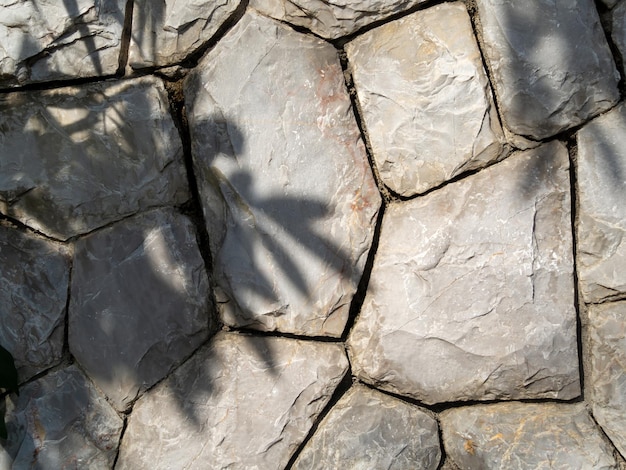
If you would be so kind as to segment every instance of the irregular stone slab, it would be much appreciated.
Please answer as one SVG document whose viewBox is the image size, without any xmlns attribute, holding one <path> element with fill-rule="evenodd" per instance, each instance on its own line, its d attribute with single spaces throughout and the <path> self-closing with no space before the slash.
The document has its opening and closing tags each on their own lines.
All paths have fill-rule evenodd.
<svg viewBox="0 0 626 470">
<path fill-rule="evenodd" d="M 188 219 L 172 210 L 157 210 L 127 219 L 108 228 L 80 239 L 76 244 L 69 315 L 69 342 L 71 351 L 90 376 L 118 410 L 124 410 L 139 394 L 165 376 L 174 366 L 192 353 L 208 337 L 209 287 L 205 266 L 196 242 L 194 227 Z"/>
<path fill-rule="evenodd" d="M 194 165 L 211 243 L 218 300 L 225 324 L 308 335 L 341 336 L 347 319 L 349 307 L 370 248 L 375 220 L 381 201 L 375 185 L 347 94 L 336 51 L 331 45 L 250 12 L 246 14 L 206 57 L 185 83 L 185 93 L 192 139 Z"/>
<path fill-rule="evenodd" d="M 52 373 L 20 389 L 19 399 L 12 395 L 7 400 L 7 417 L 8 439 L 3 444 L 4 456 L 0 456 L 0 461 L 8 462 L 9 466 L 2 466 L 3 470 L 34 468 L 49 469 L 84 468 L 105 470 L 112 467 L 123 425 L 123 421 L 99 394 L 93 386 L 76 366 L 72 366 Z"/>
<path fill-rule="evenodd" d="M 626 369 L 624 365 L 626 361 L 626 301 L 599 305 L 589 306 L 589 327 L 591 343 L 591 402 L 595 419 L 602 427 L 622 455 L 626 455 Z"/>
<path fill-rule="evenodd" d="M 17 93 L 0 96 L 0 211 L 47 235 L 64 240 L 76 235 L 87 232 L 128 215 L 155 205 L 182 203 L 188 199 L 188 193 L 180 138 L 169 112 L 167 95 L 161 80 L 146 77 L 137 80 L 72 87 L 40 92 Z"/>
<path fill-rule="evenodd" d="M 468 14 L 464 5 L 458 2 L 434 7 L 386 24 L 360 36 L 345 46 L 376 163 L 383 182 L 396 193 L 407 196 L 426 191 L 465 171 L 478 168 L 496 159 L 502 150 L 502 133 Z"/>
<path fill-rule="evenodd" d="M 437 469 L 441 458 L 437 422 L 433 417 L 416 407 L 358 384 L 350 389 L 337 403 L 323 421 L 296 461 L 293 469 L 334 468 L 360 468 L 365 469 L 382 468 L 398 470 L 403 469 Z"/>
<path fill-rule="evenodd" d="M 491 405 L 478 405 L 448 410 L 441 413 L 440 418 L 446 455 L 459 467 L 465 469 L 489 469 L 522 468 L 615 469 L 619 468 L 612 454 L 612 449 L 603 439 L 600 432 L 586 410 L 583 403 L 571 405 L 546 403 L 541 404 L 502 403 Z"/>
<path fill-rule="evenodd" d="M 611 22 L 611 37 L 614 44 L 617 48 L 622 58 L 622 73 L 626 73 L 626 68 L 624 68 L 623 58 L 626 57 L 626 2 L 621 1 L 616 8 L 614 8 L 610 14 Z"/>
<path fill-rule="evenodd" d="M 391 205 L 386 212 L 367 296 L 349 340 L 353 371 L 360 378 L 379 387 L 432 404 L 450 401 L 548 397 L 570 399 L 580 394 L 574 296 L 568 153 L 564 146 L 555 141 L 533 150 L 518 153 L 479 173 L 418 199 Z"/>
<path fill-rule="evenodd" d="M 595 302 L 606 299 L 626 296 L 626 206 L 623 201 L 626 190 L 626 106 L 620 106 L 588 124 L 577 133 L 578 150 L 577 171 L 579 208 L 578 241 L 578 268 L 582 296 L 586 302 Z"/>
<path fill-rule="evenodd" d="M 617 87 L 619 76 L 593 1 L 543 0 L 515 2 L 504 2 L 500 0 L 477 0 L 483 39 L 483 50 L 492 73 L 492 78 L 504 124 L 514 133 L 537 139 L 544 139 L 584 122 L 591 116 L 608 109 L 620 99 Z"/>
<path fill-rule="evenodd" d="M 368 25 L 409 9 L 425 1 L 426 0 L 337 0 L 333 1 L 323 0 L 251 0 L 250 5 L 259 11 L 280 21 L 303 27 L 326 39 L 334 39 L 351 34 Z"/>
<path fill-rule="evenodd" d="M 129 52 L 129 64 L 136 69 L 154 66 L 165 66 L 174 64 L 183 60 L 209 41 L 223 24 L 230 17 L 240 4 L 242 0 L 197 0 L 184 2 L 177 0 L 154 1 L 150 0 L 140 0 L 135 2 L 133 12 L 133 31 L 131 36 Z"/>
<path fill-rule="evenodd" d="M 61 2 L 57 0 L 3 0 L 0 4 L 2 11 L 0 22 L 0 87 L 23 85 L 27 83 L 64 79 L 111 75 L 118 70 L 126 0 L 77 0 Z"/>
<path fill-rule="evenodd" d="M 62 245 L 27 234 L 5 225 L 0 225 L 0 326 L 0 344 L 11 353 L 15 360 L 19 382 L 25 381 L 61 360 L 64 337 L 64 323 L 69 281 L 70 258 L 69 250 Z"/>
<path fill-rule="evenodd" d="M 139 400 L 134 407 L 121 447 L 117 469 L 155 468 L 185 468 L 190 469 L 219 468 L 242 469 L 267 469 L 284 468 L 347 371 L 348 363 L 341 345 L 270 337 L 256 337 L 220 332 L 200 351 L 164 381 Z"/>
</svg>

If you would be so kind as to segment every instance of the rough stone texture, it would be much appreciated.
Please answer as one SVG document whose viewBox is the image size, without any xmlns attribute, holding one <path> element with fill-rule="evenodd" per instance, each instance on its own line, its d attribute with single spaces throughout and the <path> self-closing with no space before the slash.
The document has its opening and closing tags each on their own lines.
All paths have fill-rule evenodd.
<svg viewBox="0 0 626 470">
<path fill-rule="evenodd" d="M 579 221 L 577 234 L 578 244 L 578 268 L 582 296 L 586 302 L 595 302 L 605 299 L 626 296 L 626 206 L 623 201 L 626 190 L 626 106 L 622 105 L 591 122 L 580 130 L 577 136 L 578 148 L 577 170 L 579 209 Z"/>
<path fill-rule="evenodd" d="M 39 92 L 7 94 L 0 97 L 0 211 L 17 219 L 33 228 L 56 238 L 65 239 L 91 230 L 153 205 L 181 203 L 188 199 L 180 138 L 168 110 L 167 95 L 160 79 L 145 78 L 117 83 L 104 83 Z"/>
<path fill-rule="evenodd" d="M 342 345 L 271 337 L 256 337 L 220 332 L 212 339 L 209 346 L 201 350 L 166 380 L 136 403 L 122 444 L 117 469 L 154 468 L 182 468 L 191 469 L 218 468 L 243 469 L 267 469 L 284 468 L 290 457 L 307 434 L 316 417 L 326 404 L 349 367 Z"/>
<path fill-rule="evenodd" d="M 327 469 L 336 468 L 365 469 L 437 469 L 441 458 L 437 422 L 433 417 L 416 407 L 389 396 L 357 384 L 347 392 L 332 409 L 295 462 L 294 469 Z"/>
<path fill-rule="evenodd" d="M 451 401 L 547 397 L 569 399 L 579 395 L 579 381 L 574 297 L 568 154 L 562 143 L 554 142 L 533 150 L 519 153 L 473 176 L 413 201 L 394 204 L 385 213 L 380 243 L 364 305 L 349 340 L 353 371 L 358 376 L 385 389 L 432 403 Z"/>
<path fill-rule="evenodd" d="M 250 5 L 259 11 L 278 20 L 306 28 L 323 38 L 334 39 L 351 34 L 372 23 L 409 9 L 426 0 L 369 0 L 365 2 L 360 0 L 251 0 Z"/>
<path fill-rule="evenodd" d="M 445 411 L 440 416 L 446 455 L 461 469 L 592 469 L 597 470 L 618 468 L 610 447 L 605 441 L 583 405 L 502 403 L 459 408 Z"/>
<path fill-rule="evenodd" d="M 626 2 L 622 1 L 617 7 L 612 10 L 611 15 L 611 37 L 621 56 L 622 62 L 622 73 L 626 73 L 625 63 L 626 55 Z"/>
<path fill-rule="evenodd" d="M 626 305 L 626 302 L 589 306 L 589 327 L 591 342 L 591 372 L 589 381 L 591 385 L 591 401 L 594 417 L 621 453 L 626 457 Z"/>
<path fill-rule="evenodd" d="M 217 298 L 226 324 L 309 335 L 341 336 L 347 319 L 349 307 L 367 257 L 380 200 L 354 118 L 335 49 L 329 44 L 298 33 L 269 19 L 249 12 L 204 59 L 185 85 L 195 169 L 211 242 L 217 287 Z"/>
<path fill-rule="evenodd" d="M 99 387 L 119 410 L 125 409 L 136 396 L 162 378 L 177 364 L 202 343 L 208 336 L 209 285 L 204 263 L 198 249 L 193 225 L 187 218 L 171 210 L 155 210 L 123 221 L 81 239 L 76 243 L 69 315 L 69 349 Z"/>
<path fill-rule="evenodd" d="M 65 369 L 54 372 L 22 388 L 16 402 L 11 401 L 16 398 L 13 394 L 7 402 L 7 425 L 9 438 L 0 448 L 0 470 L 21 469 L 89 469 L 102 470 L 112 468 L 123 424 L 122 420 L 98 393 L 93 386 L 74 365 Z"/>
<path fill-rule="evenodd" d="M 375 159 L 383 182 L 396 193 L 407 196 L 426 191 L 467 170 L 478 168 L 497 158 L 502 149 L 502 133 L 479 51 L 474 38 L 468 14 L 463 4 L 454 3 L 434 7 L 389 23 L 366 33 L 348 44 L 346 50 Z"/>
<path fill-rule="evenodd" d="M 52 80 L 110 75 L 118 70 L 126 0 L 19 0 L 0 0 L 1 13 L 0 18 L 0 88 Z"/>
<path fill-rule="evenodd" d="M 619 77 L 593 1 L 545 0 L 507 2 L 499 0 L 477 0 L 483 39 L 483 49 L 490 67 L 503 121 L 512 132 L 536 139 L 543 139 L 582 123 L 588 118 L 611 107 L 619 98 L 617 86 Z"/>
<path fill-rule="evenodd" d="M 242 0 L 195 0 L 191 1 L 171 0 L 156 1 L 152 0 L 140 0 L 135 2 L 133 13 L 133 31 L 131 37 L 129 53 L 129 64 L 136 69 L 154 66 L 165 66 L 174 64 L 181 61 L 209 41 L 222 25 L 232 15 Z"/>
<path fill-rule="evenodd" d="M 69 281 L 70 256 L 67 249 L 60 245 L 17 230 L 8 226 L 0 226 L 0 344 L 13 355 L 18 372 L 19 382 L 24 381 L 60 361 L 64 338 L 64 323 Z"/>
</svg>

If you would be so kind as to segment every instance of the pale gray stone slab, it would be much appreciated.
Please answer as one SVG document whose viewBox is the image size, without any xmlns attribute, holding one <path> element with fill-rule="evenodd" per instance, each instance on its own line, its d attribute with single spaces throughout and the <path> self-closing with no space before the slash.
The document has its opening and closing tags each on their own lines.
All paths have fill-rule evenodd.
<svg viewBox="0 0 626 470">
<path fill-rule="evenodd" d="M 364 305 L 349 338 L 353 372 L 360 378 L 379 387 L 433 404 L 450 401 L 548 397 L 570 399 L 580 394 L 574 295 L 568 150 L 560 143 L 555 141 L 532 150 L 518 153 L 472 176 L 412 201 L 393 204 L 385 213 L 380 241 Z"/>
<path fill-rule="evenodd" d="M 305 341 L 274 337 L 256 337 L 220 332 L 201 350 L 163 382 L 136 403 L 121 445 L 117 469 L 158 468 L 204 469 L 209 468 L 250 469 L 283 469 L 348 370 L 348 362 L 341 344 Z"/>
<path fill-rule="evenodd" d="M 0 5 L 2 12 L 0 16 L 0 87 L 23 85 L 29 83 L 65 79 L 112 75 L 118 70 L 126 0 L 1 0 Z"/>
<path fill-rule="evenodd" d="M 65 246 L 26 233 L 6 225 L 0 225 L 0 344 L 11 353 L 14 358 L 20 383 L 60 361 L 62 353 L 64 337 L 64 325 L 69 282 L 70 252 Z"/>
<path fill-rule="evenodd" d="M 468 14 L 464 4 L 452 2 L 424 10 L 369 31 L 347 44 L 346 49 L 364 119 L 378 169 L 384 183 L 395 192 L 404 196 L 411 196 L 428 190 L 468 170 L 479 168 L 496 159 L 502 151 L 503 136 Z"/>
<path fill-rule="evenodd" d="M 417 407 L 404 402 L 361 385 L 355 385 L 340 399 L 325 418 L 294 464 L 293 469 L 329 469 L 333 468 L 366 469 L 437 469 L 441 458 L 437 422 L 433 417 Z"/>
<path fill-rule="evenodd" d="M 4 451 L 0 455 L 0 466 L 1 470 L 20 469 L 85 469 L 106 470 L 111 469 L 117 452 L 117 448 L 123 425 L 122 420 L 76 366 L 70 366 L 64 369 L 53 372 L 21 388 L 19 398 L 12 394 L 7 400 L 7 417 L 8 439 L 1 445 Z"/>
<path fill-rule="evenodd" d="M 180 138 L 170 114 L 167 94 L 161 81 L 155 78 L 145 78 L 114 83 L 108 82 L 39 92 L 15 93 L 0 96 L 0 211 L 47 235 L 64 240 L 99 227 L 155 205 L 178 204 L 189 199 Z"/>
<path fill-rule="evenodd" d="M 577 134 L 578 151 L 577 166 L 577 173 L 579 208 L 579 222 L 577 230 L 578 250 L 577 264 L 582 296 L 586 302 L 595 302 L 606 299 L 626 296 L 626 146 L 626 105 L 622 105 L 586 125 Z"/>
<path fill-rule="evenodd" d="M 620 302 L 589 306 L 589 334 L 591 342 L 591 372 L 589 380 L 591 387 L 591 395 L 590 399 L 594 417 L 623 456 L 626 456 L 626 305 L 625 301 Z"/>
<path fill-rule="evenodd" d="M 619 76 L 596 10 L 593 0 L 570 1 L 566 0 L 530 0 L 506 2 L 499 0 L 477 0 L 480 21 L 482 28 L 483 50 L 490 68 L 502 118 L 506 126 L 514 133 L 537 139 L 544 139 L 584 122 L 591 116 L 606 110 L 619 100 L 618 86 Z"/>
<path fill-rule="evenodd" d="M 124 410 L 138 395 L 168 374 L 174 366 L 188 356 L 208 337 L 209 316 L 209 285 L 204 263 L 197 245 L 194 227 L 188 218 L 170 209 L 152 211 L 130 218 L 80 239 L 75 246 L 69 314 L 69 350 L 118 410 Z"/>
<path fill-rule="evenodd" d="M 351 34 L 368 25 L 409 9 L 425 1 L 425 0 L 337 0 L 332 1 L 324 0 L 251 0 L 250 5 L 262 13 L 281 21 L 305 28 L 326 39 L 335 39 Z"/>
<path fill-rule="evenodd" d="M 223 24 L 234 12 L 242 0 L 165 0 L 161 1 L 147 0 L 135 1 L 133 12 L 133 20 L 129 51 L 129 64 L 136 69 L 157 66 L 167 66 L 180 62 L 208 42 Z"/>
<path fill-rule="evenodd" d="M 612 454 L 612 450 L 591 418 L 583 403 L 573 405 L 546 403 L 539 404 L 521 403 L 503 403 L 490 405 L 478 405 L 448 410 L 441 413 L 440 418 L 446 455 L 461 469 L 583 469 L 606 470 L 619 468 Z"/>
<path fill-rule="evenodd" d="M 341 336 L 347 320 L 349 307 L 370 248 L 376 216 L 381 202 L 353 114 L 336 51 L 329 43 L 296 32 L 272 20 L 249 11 L 202 61 L 185 83 L 185 93 L 192 139 L 194 165 L 211 243 L 218 300 L 224 322 L 230 325 L 308 335 Z"/>
</svg>

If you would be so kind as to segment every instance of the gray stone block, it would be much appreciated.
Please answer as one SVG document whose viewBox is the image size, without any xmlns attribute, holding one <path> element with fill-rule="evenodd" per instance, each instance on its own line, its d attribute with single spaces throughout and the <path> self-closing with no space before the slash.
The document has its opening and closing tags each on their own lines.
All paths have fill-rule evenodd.
<svg viewBox="0 0 626 470">
<path fill-rule="evenodd" d="M 377 469 L 382 468 L 394 470 L 407 469 L 437 469 L 441 458 L 437 422 L 433 417 L 417 407 L 404 402 L 361 385 L 355 385 L 337 402 L 294 463 L 293 469 Z"/>
<path fill-rule="evenodd" d="M 592 116 L 608 109 L 619 100 L 618 86 L 619 76 L 596 10 L 593 0 L 570 1 L 566 0 L 530 0 L 506 2 L 499 0 L 477 0 L 480 22 L 482 26 L 483 50 L 492 73 L 492 78 L 504 124 L 514 133 L 537 139 L 544 139 L 582 123 Z"/>
<path fill-rule="evenodd" d="M 64 240 L 92 230 L 151 206 L 182 203 L 189 198 L 182 156 L 182 146 L 178 132 L 170 115 L 167 95 L 161 80 L 146 77 L 141 79 L 112 83 L 108 82 L 39 92 L 15 93 L 0 96 L 0 211 L 47 235 Z"/>
<path fill-rule="evenodd" d="M 546 403 L 542 404 L 502 403 L 491 405 L 478 405 L 444 411 L 440 416 L 446 454 L 459 468 L 468 469 L 571 469 L 618 470 L 618 466 L 612 454 L 612 450 L 589 415 L 583 403 L 571 405 Z"/>
<path fill-rule="evenodd" d="M 314 421 L 349 368 L 342 345 L 271 337 L 257 337 L 221 332 L 204 348 L 136 403 L 122 442 L 117 468 L 121 470 L 134 470 L 138 468 L 178 468 L 195 469 L 218 468 L 243 469 L 283 469 L 309 431 Z"/>
<path fill-rule="evenodd" d="M 143 391 L 164 377 L 179 363 L 193 352 L 208 337 L 209 315 L 209 285 L 204 263 L 197 246 L 194 227 L 187 218 L 170 209 L 152 211 L 130 218 L 76 241 L 69 313 L 69 338 L 70 350 L 98 386 L 103 391 L 118 410 L 124 410 Z"/>
<path fill-rule="evenodd" d="M 391 205 L 386 212 L 367 296 L 349 339 L 353 371 L 358 377 L 381 388 L 431 403 L 451 401 L 528 398 L 574 398 L 580 393 L 574 295 L 568 154 L 562 143 L 554 142 L 532 150 L 518 153 L 474 175 L 417 199 Z"/>
<path fill-rule="evenodd" d="M 459 2 L 429 8 L 371 30 L 347 44 L 346 50 L 376 163 L 383 182 L 396 193 L 409 196 L 424 192 L 468 170 L 476 169 L 496 159 L 502 151 L 502 133 L 486 75 L 465 6 Z"/>
<path fill-rule="evenodd" d="M 249 12 L 202 61 L 185 83 L 185 93 L 192 139 L 194 165 L 211 243 L 218 300 L 224 322 L 230 325 L 308 335 L 341 336 L 347 321 L 349 306 L 361 275 L 371 243 L 376 216 L 381 202 L 354 117 L 335 48 L 318 39 L 298 33 L 274 21 Z"/>
<path fill-rule="evenodd" d="M 62 245 L 18 230 L 7 225 L 0 225 L 0 344 L 11 353 L 15 360 L 19 382 L 25 381 L 59 362 L 61 358 L 64 338 L 64 327 L 69 280 L 70 260 L 69 250 Z"/>
<path fill-rule="evenodd" d="M 0 88 L 53 80 L 112 75 L 118 70 L 126 0 L 77 0 L 71 1 L 45 0 L 16 0 L 2 3 L 2 13 L 0 20 Z"/>
</svg>

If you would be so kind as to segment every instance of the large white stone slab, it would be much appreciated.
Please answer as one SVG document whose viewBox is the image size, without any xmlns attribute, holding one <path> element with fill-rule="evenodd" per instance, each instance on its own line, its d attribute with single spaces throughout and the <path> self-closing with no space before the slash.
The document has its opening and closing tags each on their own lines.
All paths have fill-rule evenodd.
<svg viewBox="0 0 626 470">
<path fill-rule="evenodd" d="M 392 397 L 357 384 L 349 390 L 336 404 L 322 422 L 295 462 L 293 469 L 377 469 L 381 468 L 397 470 L 406 469 L 437 469 L 441 458 L 437 421 L 423 410 Z"/>
<path fill-rule="evenodd" d="M 574 296 L 568 153 L 562 144 L 554 142 L 532 150 L 514 154 L 502 162 L 423 197 L 391 205 L 386 212 L 367 296 L 349 339 L 353 371 L 360 378 L 379 387 L 433 404 L 450 401 L 548 397 L 570 399 L 580 394 Z"/>
<path fill-rule="evenodd" d="M 578 247 L 578 267 L 581 291 L 584 300 L 588 302 L 596 302 L 604 299 L 622 297 L 626 297 L 626 106 L 622 105 L 584 126 L 577 134 L 578 151 L 577 170 L 579 209 L 579 221 L 577 233 Z"/>
<path fill-rule="evenodd" d="M 350 104 L 336 50 L 331 45 L 250 12 L 211 50 L 185 84 L 194 165 L 211 243 L 218 300 L 224 322 L 231 325 L 309 335 L 340 336 L 344 329 L 351 300 L 358 284 L 371 242 L 380 201 Z"/>
<path fill-rule="evenodd" d="M 182 146 L 178 132 L 170 115 L 167 94 L 160 79 L 146 77 L 140 79 L 113 83 L 109 82 L 37 92 L 0 95 L 0 211 L 47 235 L 64 240 L 99 227 L 152 206 L 183 203 L 189 198 L 182 156 Z"/>
<path fill-rule="evenodd" d="M 8 225 L 0 225 L 0 344 L 13 355 L 18 373 L 18 380 L 22 382 L 60 362 L 63 347 L 66 306 L 68 291 L 70 263 L 70 252 L 65 246 L 18 230 Z"/>
<path fill-rule="evenodd" d="M 591 343 L 591 373 L 589 379 L 591 394 L 590 400 L 595 418 L 623 456 L 626 456 L 626 301 L 590 306 L 588 326 Z"/>
<path fill-rule="evenodd" d="M 502 403 L 491 405 L 479 405 L 454 409 L 441 413 L 440 418 L 446 455 L 460 468 L 488 470 L 505 469 L 578 469 L 611 470 L 620 468 L 612 454 L 612 449 L 605 440 L 582 403 L 570 405 L 547 403 L 538 404 Z"/>
<path fill-rule="evenodd" d="M 110 75 L 118 70 L 126 0 L 0 0 L 0 88 L 44 81 Z"/>
<path fill-rule="evenodd" d="M 140 468 L 178 468 L 195 469 L 218 468 L 243 469 L 283 469 L 349 368 L 342 345 L 271 337 L 256 337 L 220 332 L 211 342 L 165 380 L 136 403 L 122 442 L 117 468 L 121 470 L 134 470 Z"/>
<path fill-rule="evenodd" d="M 69 314 L 69 350 L 118 410 L 125 410 L 138 395 L 168 374 L 174 366 L 190 355 L 208 337 L 209 315 L 209 285 L 204 263 L 198 248 L 193 225 L 187 218 L 171 210 L 155 210 L 130 218 L 80 239 L 75 246 Z"/>
<path fill-rule="evenodd" d="M 34 469 L 81 469 L 108 470 L 112 468 L 124 422 L 77 367 L 70 366 L 49 374 L 21 388 L 19 398 L 12 395 L 7 401 L 7 420 L 8 437 L 0 449 L 0 466 L 1 470 Z"/>
<path fill-rule="evenodd" d="M 306 28 L 325 39 L 334 39 L 351 34 L 370 24 L 407 10 L 425 1 L 424 0 L 277 0 L 251 0 L 250 5 L 262 13 L 281 21 Z"/>
<path fill-rule="evenodd" d="M 430 8 L 389 23 L 365 33 L 346 45 L 346 51 L 377 167 L 384 183 L 395 192 L 404 196 L 409 196 L 426 191 L 468 170 L 476 169 L 497 158 L 502 150 L 502 133 L 486 75 L 465 6 L 460 3 L 450 3 Z"/>
<path fill-rule="evenodd" d="M 240 4 L 242 0 L 165 0 L 161 1 L 147 0 L 134 1 L 132 29 L 129 51 L 129 64 L 136 69 L 157 66 L 163 66 L 172 65 L 182 61 L 188 56 L 207 43 L 230 17 Z"/>
<path fill-rule="evenodd" d="M 492 73 L 492 79 L 504 124 L 514 133 L 537 139 L 544 139 L 584 122 L 591 116 L 606 110 L 619 100 L 618 86 L 619 76 L 595 7 L 593 0 L 525 0 L 521 1 L 477 0 L 485 56 Z"/>
</svg>

